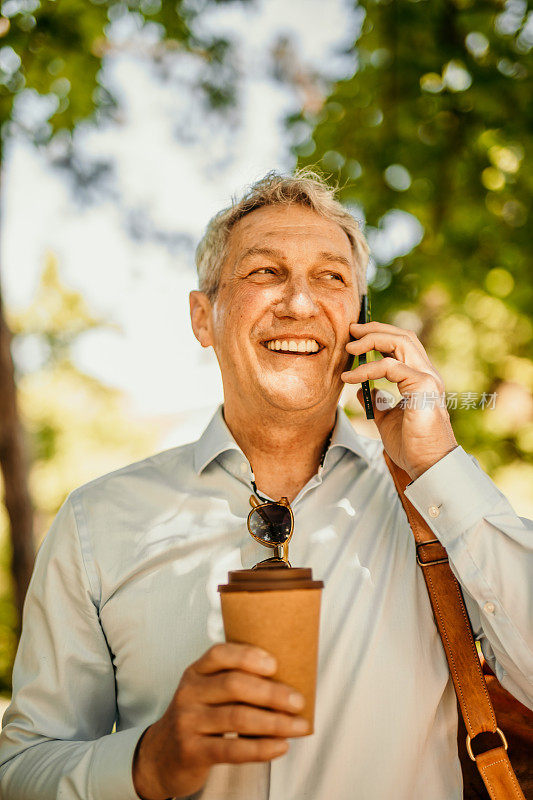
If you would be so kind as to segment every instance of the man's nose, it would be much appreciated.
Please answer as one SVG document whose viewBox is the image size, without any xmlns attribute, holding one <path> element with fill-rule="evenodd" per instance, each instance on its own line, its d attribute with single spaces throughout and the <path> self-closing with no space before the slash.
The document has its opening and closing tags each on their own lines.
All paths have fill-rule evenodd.
<svg viewBox="0 0 533 800">
<path fill-rule="evenodd" d="M 308 316 L 312 316 L 318 312 L 318 306 L 312 289 L 304 278 L 288 280 L 283 288 L 282 295 L 275 307 L 275 313 L 279 316 L 291 316 L 295 317 Z"/>
</svg>

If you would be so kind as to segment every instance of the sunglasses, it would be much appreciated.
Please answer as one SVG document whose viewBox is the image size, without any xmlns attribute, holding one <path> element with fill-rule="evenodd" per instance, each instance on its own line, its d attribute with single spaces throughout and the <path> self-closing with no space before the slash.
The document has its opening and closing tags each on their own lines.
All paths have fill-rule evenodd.
<svg viewBox="0 0 533 800">
<path fill-rule="evenodd" d="M 249 532 L 253 538 L 261 544 L 274 550 L 274 561 L 282 561 L 289 566 L 288 555 L 288 544 L 292 536 L 294 527 L 294 516 L 287 497 L 282 497 L 279 502 L 269 502 L 261 503 L 252 495 L 249 501 L 253 507 L 248 516 L 247 523 Z"/>
</svg>

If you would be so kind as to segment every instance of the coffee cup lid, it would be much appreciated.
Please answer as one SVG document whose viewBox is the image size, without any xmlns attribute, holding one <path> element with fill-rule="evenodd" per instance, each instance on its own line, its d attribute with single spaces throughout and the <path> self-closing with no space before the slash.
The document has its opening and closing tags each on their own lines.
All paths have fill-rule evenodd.
<svg viewBox="0 0 533 800">
<path fill-rule="evenodd" d="M 261 569 L 247 569 L 228 572 L 228 583 L 218 586 L 218 592 L 249 591 L 261 591 L 295 589 L 322 589 L 324 585 L 322 581 L 313 581 L 311 568 L 282 568 L 270 567 Z"/>
</svg>

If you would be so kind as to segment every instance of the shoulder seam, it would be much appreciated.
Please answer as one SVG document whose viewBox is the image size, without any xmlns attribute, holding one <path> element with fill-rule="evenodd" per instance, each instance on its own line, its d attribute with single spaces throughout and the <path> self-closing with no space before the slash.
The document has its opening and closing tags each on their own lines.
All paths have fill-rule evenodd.
<svg viewBox="0 0 533 800">
<path fill-rule="evenodd" d="M 89 539 L 86 520 L 78 490 L 75 490 L 68 495 L 67 501 L 71 504 L 82 561 L 94 604 L 99 612 L 101 602 L 101 586 L 94 565 L 94 559 L 91 544 Z M 83 523 L 84 531 L 84 536 L 80 530 L 80 523 Z"/>
</svg>

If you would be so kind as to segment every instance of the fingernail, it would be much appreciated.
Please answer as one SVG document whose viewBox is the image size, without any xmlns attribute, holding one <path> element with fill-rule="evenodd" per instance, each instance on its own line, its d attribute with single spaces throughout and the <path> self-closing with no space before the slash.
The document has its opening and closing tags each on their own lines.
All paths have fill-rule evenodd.
<svg viewBox="0 0 533 800">
<path fill-rule="evenodd" d="M 309 724 L 307 720 L 303 719 L 298 719 L 293 721 L 293 725 L 292 725 L 294 733 L 304 733 L 309 729 Z"/>
<path fill-rule="evenodd" d="M 303 696 L 299 693 L 295 692 L 289 696 L 289 705 L 293 708 L 297 710 L 302 709 L 305 703 Z"/>
<path fill-rule="evenodd" d="M 262 667 L 267 670 L 271 671 L 276 669 L 277 663 L 273 657 L 269 655 L 264 655 L 262 658 Z"/>
</svg>

